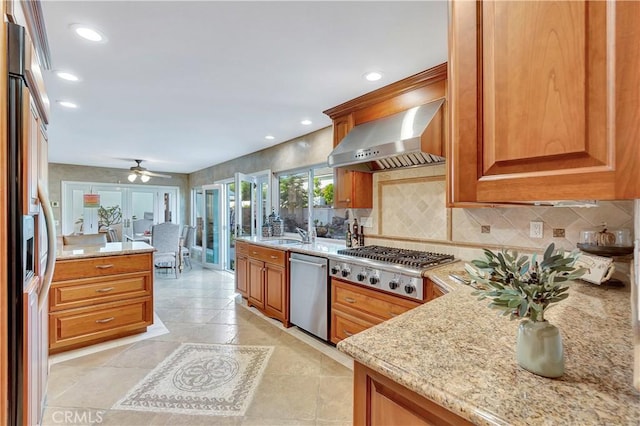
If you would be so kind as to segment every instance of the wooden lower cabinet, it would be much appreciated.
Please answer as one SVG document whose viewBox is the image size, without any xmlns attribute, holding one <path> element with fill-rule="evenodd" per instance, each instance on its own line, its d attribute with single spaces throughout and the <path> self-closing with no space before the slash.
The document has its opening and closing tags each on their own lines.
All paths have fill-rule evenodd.
<svg viewBox="0 0 640 426">
<path fill-rule="evenodd" d="M 277 319 L 282 322 L 285 327 L 289 327 L 289 295 L 287 259 L 287 251 L 270 248 L 244 242 L 240 242 L 241 249 L 236 252 L 236 290 L 246 299 L 249 306 L 255 307 L 267 316 Z"/>
<path fill-rule="evenodd" d="M 235 283 L 236 291 L 244 298 L 248 298 L 248 266 L 249 268 L 247 252 L 248 254 L 248 243 L 236 240 L 235 247 L 236 252 L 235 267 Z"/>
<path fill-rule="evenodd" d="M 54 353 L 72 347 L 78 347 L 107 340 L 145 331 L 153 316 L 153 303 L 150 297 L 141 298 L 73 309 L 54 313 L 50 315 L 50 339 L 50 352 Z"/>
<path fill-rule="evenodd" d="M 472 423 L 432 401 L 412 391 L 383 375 L 355 361 L 354 366 L 354 407 L 353 422 L 354 426 L 366 425 L 371 426 L 414 425 L 418 426 L 427 425 L 471 425 Z"/>
<path fill-rule="evenodd" d="M 426 279 L 426 300 L 427 302 L 435 299 L 444 295 L 445 291 L 431 280 L 430 279 Z"/>
<path fill-rule="evenodd" d="M 153 271 L 152 252 L 142 254 L 103 256 L 91 258 L 57 260 L 49 296 L 49 352 L 54 353 L 77 348 L 132 334 L 146 331 L 147 327 L 153 323 Z"/>
<path fill-rule="evenodd" d="M 331 326 L 330 341 L 336 344 L 343 339 L 403 313 L 420 305 L 420 302 L 410 300 L 365 288 L 332 278 L 331 283 Z"/>
<path fill-rule="evenodd" d="M 249 263 L 248 297 L 248 301 L 251 306 L 254 306 L 261 310 L 264 310 L 264 291 L 265 281 L 264 277 L 265 273 L 265 266 L 264 262 L 250 258 L 248 262 Z"/>
</svg>

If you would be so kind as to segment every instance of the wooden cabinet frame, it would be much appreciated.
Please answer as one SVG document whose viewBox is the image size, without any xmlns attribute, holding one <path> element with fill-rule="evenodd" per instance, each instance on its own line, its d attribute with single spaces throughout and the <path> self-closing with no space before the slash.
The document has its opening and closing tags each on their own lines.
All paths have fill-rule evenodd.
<svg viewBox="0 0 640 426">
<path fill-rule="evenodd" d="M 463 206 L 467 203 L 498 203 L 593 199 L 604 200 L 638 198 L 640 194 L 640 101 L 637 89 L 640 85 L 640 7 L 638 2 L 596 2 L 574 1 L 550 2 L 483 2 L 451 1 L 450 6 L 449 45 L 450 145 L 447 153 L 448 181 L 448 205 Z M 534 37 L 535 45 L 525 40 L 527 36 Z M 511 54 L 523 52 L 524 60 Z"/>
<path fill-rule="evenodd" d="M 385 376 L 355 361 L 354 366 L 354 404 L 353 422 L 354 426 L 366 425 L 379 426 L 394 424 L 429 425 L 472 425 L 472 423 L 432 401 L 408 389 Z"/>
</svg>

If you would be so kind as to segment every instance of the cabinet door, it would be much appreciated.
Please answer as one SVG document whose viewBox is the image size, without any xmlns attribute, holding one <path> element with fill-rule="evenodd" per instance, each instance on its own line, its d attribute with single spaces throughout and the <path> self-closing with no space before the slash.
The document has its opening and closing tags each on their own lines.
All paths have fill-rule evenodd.
<svg viewBox="0 0 640 426">
<path fill-rule="evenodd" d="M 336 168 L 334 171 L 334 208 L 373 208 L 373 181 L 371 173 L 359 172 L 350 170 L 343 168 Z"/>
<path fill-rule="evenodd" d="M 283 322 L 288 321 L 288 292 L 286 276 L 286 268 L 270 264 L 265 264 L 265 311 L 267 315 L 282 320 Z"/>
<path fill-rule="evenodd" d="M 336 168 L 334 171 L 334 208 L 350 208 L 352 203 L 352 195 L 353 189 L 351 176 L 353 172 L 343 168 Z"/>
<path fill-rule="evenodd" d="M 638 67 L 640 8 L 635 2 L 556 1 L 552 2 L 477 2 L 453 1 L 451 5 L 449 83 L 451 110 L 451 143 L 448 157 L 450 178 L 449 199 L 450 203 L 479 202 L 508 202 L 546 200 L 635 198 L 640 195 L 638 164 L 640 153 L 637 142 L 640 132 L 636 124 L 639 116 L 637 89 L 640 79 L 631 69 Z"/>
<path fill-rule="evenodd" d="M 336 168 L 334 171 L 334 208 L 372 208 L 373 204 L 372 196 L 373 186 L 372 175 L 368 173 L 353 171 L 343 168 Z M 333 122 L 333 127 L 334 147 L 338 145 L 341 141 L 354 126 L 354 118 L 353 114 L 347 114 L 337 118 Z"/>
<path fill-rule="evenodd" d="M 354 366 L 354 411 L 353 424 L 358 425 L 366 424 L 371 426 L 394 425 L 471 425 L 472 423 L 432 401 L 421 396 L 377 372 L 370 369 L 355 361 Z"/>
<path fill-rule="evenodd" d="M 236 256 L 236 291 L 242 295 L 242 297 L 247 298 L 248 296 L 248 269 L 249 265 L 247 256 L 241 255 Z"/>
<path fill-rule="evenodd" d="M 248 265 L 249 276 L 248 285 L 248 299 L 249 305 L 252 305 L 260 309 L 264 309 L 264 263 L 253 259 L 249 258 Z"/>
</svg>

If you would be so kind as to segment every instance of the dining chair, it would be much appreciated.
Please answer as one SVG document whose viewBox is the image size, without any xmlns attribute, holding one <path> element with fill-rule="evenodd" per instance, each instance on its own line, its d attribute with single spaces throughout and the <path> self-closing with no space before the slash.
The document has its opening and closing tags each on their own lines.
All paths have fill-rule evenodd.
<svg viewBox="0 0 640 426">
<path fill-rule="evenodd" d="M 63 236 L 63 246 L 97 246 L 106 245 L 107 241 L 107 233 L 98 233 L 96 234 L 68 235 Z"/>
<path fill-rule="evenodd" d="M 107 238 L 108 242 L 119 242 L 118 237 L 116 229 L 112 228 L 113 227 L 108 227 L 107 229 L 106 227 L 107 234 Z"/>
<path fill-rule="evenodd" d="M 152 239 L 152 244 L 156 251 L 154 254 L 154 267 L 161 269 L 173 269 L 177 279 L 178 276 L 178 265 L 180 249 L 180 225 L 167 222 L 158 224 L 151 227 Z"/>
<path fill-rule="evenodd" d="M 181 254 L 182 260 L 186 266 L 187 264 L 191 270 L 192 266 L 190 256 L 190 251 L 194 244 L 195 231 L 195 227 L 186 225 L 183 229 L 182 236 L 180 240 L 181 244 Z"/>
</svg>

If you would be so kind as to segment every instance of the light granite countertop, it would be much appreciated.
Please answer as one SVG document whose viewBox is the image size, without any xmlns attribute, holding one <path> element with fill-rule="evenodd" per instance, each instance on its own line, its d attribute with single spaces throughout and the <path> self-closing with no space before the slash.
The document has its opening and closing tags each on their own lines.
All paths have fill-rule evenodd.
<svg viewBox="0 0 640 426">
<path fill-rule="evenodd" d="M 85 246 L 58 246 L 56 256 L 56 260 L 67 260 L 83 258 L 90 258 L 106 256 L 122 255 L 131 254 L 152 252 L 156 249 L 150 245 L 143 242 L 114 242 L 103 245 Z"/>
<path fill-rule="evenodd" d="M 471 295 L 472 289 L 449 278 L 449 273 L 463 271 L 463 262 L 456 262 L 429 271 L 426 275 L 451 292 L 444 296 L 340 342 L 338 348 L 366 366 L 383 374 L 413 391 L 435 402 L 478 425 L 636 425 L 640 423 L 640 394 L 632 386 L 633 357 L 630 294 L 627 289 L 603 288 L 580 281 L 570 283 L 569 298 L 551 307 L 545 317 L 561 329 L 565 353 L 565 373 L 560 379 L 548 379 L 533 374 L 519 367 L 515 359 L 515 345 L 518 323 L 487 307 L 488 301 L 479 301 Z"/>
<path fill-rule="evenodd" d="M 244 241 L 273 248 L 306 254 L 320 256 L 334 255 L 337 254 L 337 250 L 345 248 L 345 241 L 339 240 L 323 239 L 319 238 L 313 243 L 303 243 L 301 242 L 294 244 L 289 243 L 285 244 L 278 244 L 278 241 L 285 240 L 298 240 L 298 237 L 291 237 L 286 236 L 282 237 L 265 238 L 251 237 L 242 237 L 237 239 L 243 241 Z"/>
</svg>

